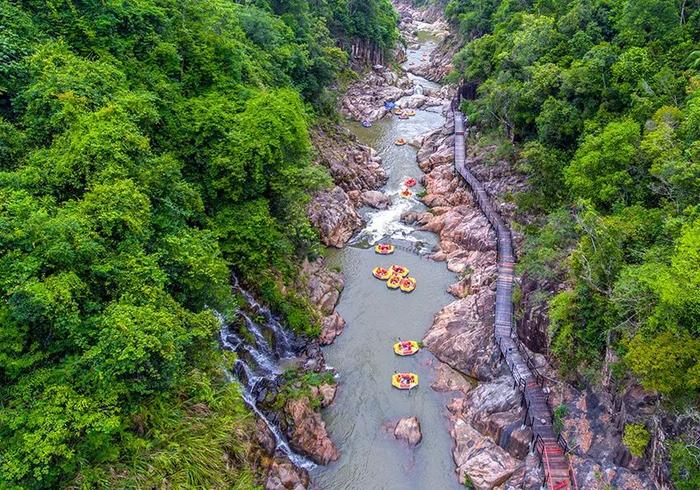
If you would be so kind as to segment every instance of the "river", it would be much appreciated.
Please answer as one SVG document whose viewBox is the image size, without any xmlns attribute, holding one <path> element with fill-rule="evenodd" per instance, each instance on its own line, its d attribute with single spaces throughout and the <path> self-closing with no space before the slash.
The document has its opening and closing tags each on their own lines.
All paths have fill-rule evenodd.
<svg viewBox="0 0 700 490">
<path fill-rule="evenodd" d="M 325 360 L 338 371 L 339 390 L 335 402 L 324 413 L 329 433 L 341 452 L 341 458 L 333 464 L 312 470 L 312 479 L 322 488 L 335 490 L 346 489 L 440 489 L 463 488 L 457 481 L 451 453 L 452 443 L 444 413 L 448 396 L 431 390 L 434 375 L 432 365 L 438 361 L 425 349 L 414 356 L 401 358 L 393 354 L 392 345 L 398 338 L 421 340 L 436 313 L 451 300 L 445 289 L 457 279 L 442 263 L 433 262 L 420 254 L 430 251 L 437 242 L 437 237 L 401 223 L 400 216 L 407 211 L 424 211 L 425 207 L 416 198 L 404 199 L 399 194 L 407 177 L 421 178 L 422 174 L 416 163 L 416 149 L 408 145 L 395 147 L 394 141 L 399 138 L 410 139 L 442 125 L 446 121 L 438 108 L 418 111 L 409 121 L 387 116 L 367 129 L 358 124 L 347 124 L 362 142 L 375 148 L 382 157 L 389 179 L 383 191 L 392 198 L 392 205 L 386 210 L 363 210 L 367 224 L 345 249 L 328 251 L 328 263 L 342 268 L 346 284 L 336 311 L 347 321 L 347 328 L 334 344 L 324 349 Z M 379 264 L 386 267 L 392 264 L 406 265 L 417 280 L 418 287 L 411 295 L 388 289 L 384 283 L 372 277 L 371 270 Z M 410 449 L 382 429 L 384 423 L 415 415 L 421 424 L 423 440 L 415 449 Z M 391 388 L 390 377 L 396 370 L 416 372 L 420 377 L 420 387 L 408 393 Z M 435 47 L 435 39 L 422 34 L 420 49 L 409 50 L 406 65 L 419 61 Z M 391 256 L 376 255 L 371 247 L 380 240 L 407 246 L 414 252 L 398 250 Z M 415 83 L 435 89 L 435 83 L 413 76 Z M 412 190 L 420 192 L 420 184 Z"/>
</svg>

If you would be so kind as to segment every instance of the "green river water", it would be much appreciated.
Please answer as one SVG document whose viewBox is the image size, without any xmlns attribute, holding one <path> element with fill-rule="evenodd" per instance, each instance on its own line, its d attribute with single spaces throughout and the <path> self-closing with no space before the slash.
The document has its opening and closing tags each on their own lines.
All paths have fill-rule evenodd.
<svg viewBox="0 0 700 490">
<path fill-rule="evenodd" d="M 430 261 L 417 254 L 399 250 L 391 256 L 378 256 L 369 246 L 381 240 L 402 244 L 412 243 L 412 248 L 431 250 L 437 242 L 437 237 L 400 223 L 399 218 L 404 211 L 426 209 L 417 199 L 402 199 L 398 194 L 405 179 L 410 176 L 419 180 L 422 175 L 416 163 L 416 149 L 409 146 L 396 146 L 392 143 L 399 137 L 407 139 L 439 127 L 445 122 L 439 108 L 418 111 L 416 116 L 404 122 L 393 116 L 377 122 L 370 128 L 363 128 L 358 124 L 348 125 L 362 142 L 375 148 L 381 155 L 390 179 L 383 191 L 393 199 L 388 210 L 364 210 L 367 225 L 345 249 L 329 251 L 328 263 L 342 268 L 346 282 L 337 310 L 347 322 L 346 331 L 324 350 L 326 361 L 338 371 L 339 390 L 335 402 L 323 413 L 330 435 L 341 451 L 340 460 L 328 466 L 314 468 L 312 478 L 321 488 L 330 490 L 351 489 L 442 489 L 463 488 L 457 482 L 451 452 L 452 445 L 445 413 L 449 395 L 434 392 L 431 388 L 435 359 L 426 349 L 411 357 L 402 358 L 394 355 L 391 347 L 397 338 L 421 340 L 436 313 L 451 300 L 445 289 L 457 279 L 442 263 Z M 380 281 L 373 278 L 370 271 L 377 265 L 388 266 L 395 263 L 407 266 L 419 284 L 412 295 L 390 290 Z M 407 416 L 419 417 L 424 440 L 414 449 L 409 449 L 381 428 L 383 424 Z M 396 370 L 416 372 L 420 377 L 420 387 L 409 394 L 392 388 L 390 378 Z M 408 52 L 408 64 L 420 59 L 435 46 L 434 40 L 423 35 L 421 49 Z M 412 77 L 424 87 L 436 87 L 431 82 Z M 419 184 L 414 191 L 422 190 Z"/>
</svg>

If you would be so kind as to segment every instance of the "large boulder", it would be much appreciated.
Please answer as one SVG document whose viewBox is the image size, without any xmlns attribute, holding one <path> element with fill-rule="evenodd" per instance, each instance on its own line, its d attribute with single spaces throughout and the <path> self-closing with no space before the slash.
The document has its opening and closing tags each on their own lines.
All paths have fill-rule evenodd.
<svg viewBox="0 0 700 490">
<path fill-rule="evenodd" d="M 305 260 L 302 265 L 301 276 L 306 294 L 309 299 L 322 315 L 331 315 L 340 297 L 340 293 L 344 287 L 344 278 L 342 273 L 327 268 L 323 259 L 318 259 L 314 261 Z"/>
<path fill-rule="evenodd" d="M 457 472 L 462 483 L 469 482 L 477 490 L 490 490 L 506 482 L 520 466 L 521 463 L 489 439 L 485 437 L 463 420 L 458 417 L 450 431 L 455 443 L 453 450 L 453 458 L 457 467 Z"/>
<path fill-rule="evenodd" d="M 390 198 L 381 192 L 374 190 L 369 190 L 371 191 L 366 191 L 361 194 L 361 199 L 363 204 L 370 206 L 376 209 L 384 209 L 388 208 L 391 203 Z"/>
<path fill-rule="evenodd" d="M 430 387 L 435 391 L 440 392 L 457 392 L 468 393 L 472 388 L 472 381 L 468 379 L 465 375 L 455 370 L 448 365 L 438 361 L 435 372 L 435 378 Z"/>
<path fill-rule="evenodd" d="M 493 310 L 495 295 L 491 294 L 472 295 L 452 303 L 443 308 L 436 316 L 431 327 L 423 340 L 424 346 L 441 361 L 477 380 L 488 381 L 497 378 L 502 371 L 502 366 L 499 360 L 499 352 L 493 340 Z"/>
<path fill-rule="evenodd" d="M 296 451 L 308 457 L 318 464 L 326 464 L 339 458 L 339 453 L 336 447 L 329 437 L 323 420 L 318 412 L 314 411 L 308 397 L 304 396 L 300 398 L 288 400 L 284 409 L 286 425 L 291 447 Z"/>
<path fill-rule="evenodd" d="M 356 191 L 374 190 L 379 188 L 387 182 L 387 175 L 382 165 L 382 161 L 375 150 L 358 142 L 356 137 L 347 130 L 341 127 L 314 127 L 311 132 L 312 141 L 317 153 L 316 162 L 328 169 L 335 183 L 347 192 Z"/>
<path fill-rule="evenodd" d="M 362 221 L 346 192 L 336 185 L 332 190 L 319 192 L 315 195 L 308 208 L 309 221 L 319 230 L 321 240 L 325 245 L 340 248 L 346 244 L 356 230 L 362 226 Z"/>
<path fill-rule="evenodd" d="M 319 343 L 324 346 L 332 344 L 336 337 L 338 337 L 343 331 L 346 324 L 345 320 L 336 312 L 324 318 L 322 322 L 321 333 L 319 337 Z"/>
<path fill-rule="evenodd" d="M 396 439 L 405 441 L 410 447 L 414 447 L 420 443 L 422 439 L 422 435 L 419 420 L 415 417 L 409 417 L 401 418 L 397 423 L 394 429 L 393 434 Z"/>
</svg>

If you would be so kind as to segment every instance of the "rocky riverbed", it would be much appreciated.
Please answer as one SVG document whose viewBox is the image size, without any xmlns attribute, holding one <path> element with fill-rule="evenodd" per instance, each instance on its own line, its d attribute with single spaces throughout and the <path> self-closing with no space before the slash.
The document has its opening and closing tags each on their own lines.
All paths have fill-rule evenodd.
<svg viewBox="0 0 700 490">
<path fill-rule="evenodd" d="M 496 257 L 494 233 L 459 175 L 454 171 L 453 124 L 448 105 L 456 89 L 448 86 L 416 90 L 413 75 L 439 81 L 451 70 L 450 62 L 461 41 L 450 34 L 436 7 L 421 12 L 399 1 L 400 27 L 410 49 L 420 45 L 420 32 L 430 31 L 439 41 L 435 50 L 409 63 L 407 73 L 377 66 L 349 88 L 339 103 L 342 115 L 353 120 L 373 122 L 388 116 L 382 102 L 393 99 L 399 107 L 438 110 L 446 116 L 446 124 L 409 140 L 409 144 L 418 149 L 417 162 L 424 175 L 420 181 L 425 190 L 422 201 L 429 209 L 424 212 L 409 212 L 400 217 L 403 222 L 439 236 L 439 244 L 432 257 L 458 276 L 448 291 L 456 299 L 437 313 L 422 342 L 435 355 L 433 391 L 452 395 L 445 409 L 453 444 L 452 455 L 459 480 L 478 489 L 539 489 L 543 476 L 536 456 L 530 452 L 531 430 L 522 424 L 524 412 L 510 372 L 500 359 L 493 337 L 493 313 L 495 297 Z M 328 168 L 336 186 L 315 196 L 309 207 L 309 216 L 327 246 L 342 248 L 363 224 L 360 209 L 366 205 L 381 210 L 390 205 L 390 198 L 380 191 L 388 176 L 376 151 L 361 143 L 347 129 L 318 127 L 312 136 L 317 153 L 317 163 Z M 549 388 L 554 403 L 569 407 L 562 420 L 563 432 L 574 448 L 573 461 L 581 488 L 650 488 L 650 481 L 639 471 L 641 462 L 631 457 L 620 443 L 619 429 L 613 425 L 612 404 L 588 391 L 582 393 L 558 381 L 542 355 L 532 354 L 539 368 L 551 381 Z M 293 448 L 322 465 L 340 456 L 329 436 L 317 409 L 328 405 L 336 395 L 334 386 L 317 387 L 313 394 L 287 402 L 282 411 L 282 424 Z M 483 183 L 503 217 L 512 220 L 516 210 L 508 196 L 526 189 L 527 181 L 513 169 L 512 162 L 492 158 L 496 148 L 469 145 L 467 165 Z M 346 323 L 335 310 L 343 283 L 342 274 L 329 271 L 321 260 L 305 264 L 299 286 L 316 306 L 323 326 L 320 343 L 327 346 L 342 332 Z M 266 489 L 299 489 L 309 486 L 308 474 L 277 458 L 272 462 Z M 425 437 L 415 416 L 385 423 L 385 431 L 413 448 Z M 519 332 L 528 346 L 534 346 L 542 336 L 542 320 L 529 329 L 519 324 Z M 524 311 L 524 318 L 542 319 L 543 311 Z M 515 234 L 516 249 L 522 240 Z"/>
</svg>

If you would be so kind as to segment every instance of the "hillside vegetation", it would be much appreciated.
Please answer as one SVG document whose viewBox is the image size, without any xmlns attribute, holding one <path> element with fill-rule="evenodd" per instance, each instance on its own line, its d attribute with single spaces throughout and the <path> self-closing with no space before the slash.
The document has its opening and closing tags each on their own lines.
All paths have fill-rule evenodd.
<svg viewBox="0 0 700 490">
<path fill-rule="evenodd" d="M 533 2 L 510 0 L 452 0 L 446 8 L 467 43 L 455 59 L 456 70 L 451 77 L 478 85 L 476 100 L 463 102 L 463 109 L 474 123 L 501 136 L 503 155 L 513 155 L 532 185 L 531 191 L 516 197 L 521 212 L 542 217 L 524 230 L 527 237 L 520 270 L 543 284 L 566 286 L 548 299 L 550 323 L 551 350 L 563 373 L 573 379 L 599 380 L 604 358 L 618 360 L 610 367 L 617 381 L 632 375 L 647 388 L 659 392 L 670 407 L 695 407 L 700 393 L 700 3 L 696 0 L 537 0 Z M 678 453 L 676 461 L 698 459 L 697 449 L 689 446 L 692 457 Z"/>
<path fill-rule="evenodd" d="M 229 311 L 236 305 L 229 286 L 232 271 L 260 293 L 298 332 L 313 334 L 317 329 L 304 300 L 280 288 L 295 279 L 298 260 L 318 250 L 317 238 L 305 215 L 309 193 L 330 183 L 325 172 L 310 164 L 309 124 L 333 104 L 329 86 L 347 65 L 346 49 L 356 38 L 388 50 L 396 41 L 395 15 L 388 0 L 200 1 L 191 0 L 23 1 L 0 0 L 0 483 L 0 488 L 251 488 L 254 480 L 247 461 L 251 419 L 234 385 L 224 383 L 220 372 L 225 360 L 216 343 L 218 324 L 212 310 Z"/>
</svg>

